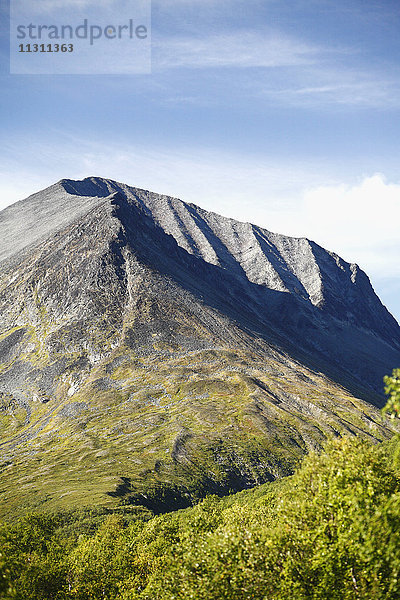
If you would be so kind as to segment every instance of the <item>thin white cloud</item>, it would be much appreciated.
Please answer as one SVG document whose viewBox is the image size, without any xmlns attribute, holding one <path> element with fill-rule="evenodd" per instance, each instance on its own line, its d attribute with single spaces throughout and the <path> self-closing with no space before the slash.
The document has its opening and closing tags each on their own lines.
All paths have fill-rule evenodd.
<svg viewBox="0 0 400 600">
<path fill-rule="evenodd" d="M 234 86 L 238 95 L 250 94 L 254 99 L 264 98 L 267 103 L 298 107 L 329 107 L 334 106 L 376 108 L 391 108 L 400 106 L 400 79 L 396 70 L 387 65 L 385 69 L 369 68 L 358 50 L 342 46 L 332 47 L 317 46 L 278 32 L 237 31 L 218 35 L 163 37 L 153 36 L 153 73 L 157 75 L 164 71 L 178 72 L 187 69 L 202 70 L 200 77 L 206 78 L 203 85 L 207 87 L 207 78 L 216 70 L 237 68 L 243 71 L 253 68 L 266 69 L 256 76 L 243 77 L 236 82 L 228 72 L 230 79 L 229 90 Z M 200 94 L 193 83 L 190 103 L 204 103 L 204 86 Z M 215 103 L 226 99 L 223 93 L 214 98 Z M 175 94 L 176 102 L 182 103 L 182 98 Z M 167 80 L 166 87 L 172 84 Z"/>
<path fill-rule="evenodd" d="M 376 174 L 365 178 L 357 185 L 321 186 L 304 193 L 304 208 L 310 233 L 338 252 L 348 257 L 356 256 L 361 265 L 368 265 L 369 271 L 381 276 L 400 276 L 400 237 L 399 233 L 400 213 L 400 184 L 388 183 L 382 174 Z"/>
<path fill-rule="evenodd" d="M 186 6 L 197 6 L 210 5 L 219 6 L 222 2 L 227 5 L 228 4 L 233 4 L 238 2 L 238 0 L 152 0 L 152 5 L 162 8 L 167 7 L 169 8 L 177 6 L 177 7 Z"/>
<path fill-rule="evenodd" d="M 270 222 L 275 228 L 291 235 L 308 237 L 328 249 L 335 252 L 349 262 L 357 262 L 368 274 L 380 279 L 385 277 L 400 278 L 400 238 L 398 225 L 400 221 L 400 183 L 388 183 L 382 173 L 365 177 L 356 184 L 338 183 L 327 185 L 307 186 L 299 195 L 297 202 L 291 206 L 271 211 Z"/>
<path fill-rule="evenodd" d="M 169 13 L 174 9 L 194 9 L 204 15 L 204 12 L 219 10 L 231 10 L 245 7 L 247 11 L 255 10 L 260 3 L 265 7 L 266 4 L 273 4 L 281 0 L 152 0 L 152 5 L 158 12 Z"/>
<path fill-rule="evenodd" d="M 305 236 L 342 255 L 346 260 L 357 261 L 383 275 L 400 274 L 400 237 L 397 232 L 400 219 L 400 184 L 386 182 L 383 175 L 372 175 L 353 185 L 336 181 L 323 164 L 294 161 L 281 163 L 271 156 L 243 156 L 219 153 L 208 149 L 149 148 L 141 144 L 103 144 L 56 132 L 62 141 L 56 150 L 49 144 L 33 144 L 25 151 L 38 158 L 31 160 L 30 169 L 25 171 L 20 167 L 18 139 L 14 149 L 8 146 L 8 156 L 15 156 L 14 161 L 3 163 L 2 184 L 0 188 L 0 206 L 4 206 L 63 177 L 78 178 L 93 175 L 109 177 L 158 192 L 177 196 L 229 216 L 242 220 L 250 220 L 271 230 L 296 236 Z"/>
<path fill-rule="evenodd" d="M 368 71 L 362 68 L 356 68 L 344 65 L 340 67 L 332 67 L 327 64 L 319 64 L 306 67 L 297 71 L 292 78 L 288 75 L 284 85 L 264 88 L 262 94 L 267 98 L 291 106 L 324 106 L 338 105 L 366 107 L 392 108 L 400 106 L 400 79 L 391 73 L 377 72 L 373 70 Z"/>
<path fill-rule="evenodd" d="M 178 68 L 209 68 L 236 67 L 240 68 L 296 66 L 314 63 L 320 50 L 313 46 L 278 34 L 261 34 L 248 31 L 246 32 L 228 33 L 203 37 L 167 37 L 153 40 L 153 65 L 155 69 Z"/>
<path fill-rule="evenodd" d="M 282 199 L 311 184 L 318 185 L 327 180 L 327 176 L 322 174 L 321 169 L 315 169 L 315 173 L 299 160 L 297 164 L 282 165 L 271 157 L 248 157 L 218 152 L 209 148 L 194 147 L 190 148 L 150 147 L 142 142 L 136 144 L 114 143 L 110 140 L 89 140 L 60 131 L 52 131 L 52 137 L 58 140 L 56 147 L 46 141 L 27 144 L 23 139 L 10 142 L 4 146 L 9 158 L 1 166 L 0 207 L 24 197 L 19 190 L 27 189 L 28 194 L 39 179 L 46 186 L 63 177 L 77 178 L 92 175 L 104 176 L 163 193 L 167 193 L 243 220 L 249 217 L 248 208 L 243 201 L 243 189 L 247 189 L 255 211 L 253 221 L 258 219 L 257 206 L 261 211 L 266 197 L 272 205 L 280 206 Z M 24 144 L 26 154 L 30 156 L 30 169 L 25 171 L 20 162 L 20 148 Z M 10 191 L 15 190 L 11 200 Z M 290 179 L 286 176 L 289 167 Z"/>
</svg>

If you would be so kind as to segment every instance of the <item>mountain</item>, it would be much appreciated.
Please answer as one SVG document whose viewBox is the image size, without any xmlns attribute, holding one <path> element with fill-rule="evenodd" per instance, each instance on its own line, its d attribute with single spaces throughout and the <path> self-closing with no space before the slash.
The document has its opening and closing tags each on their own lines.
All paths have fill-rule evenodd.
<svg viewBox="0 0 400 600">
<path fill-rule="evenodd" d="M 0 396 L 1 452 L 0 491 L 4 514 L 40 505 L 47 509 L 86 504 L 114 505 L 120 501 L 161 507 L 182 506 L 206 492 L 222 493 L 251 486 L 290 473 L 300 457 L 313 448 L 320 448 L 328 437 L 352 433 L 380 441 L 391 434 L 394 426 L 382 420 L 376 407 L 382 406 L 382 377 L 400 364 L 400 327 L 375 294 L 366 274 L 356 265 L 348 263 L 309 240 L 276 234 L 251 224 L 235 221 L 178 200 L 94 176 L 78 182 L 66 179 L 0 212 Z"/>
</svg>

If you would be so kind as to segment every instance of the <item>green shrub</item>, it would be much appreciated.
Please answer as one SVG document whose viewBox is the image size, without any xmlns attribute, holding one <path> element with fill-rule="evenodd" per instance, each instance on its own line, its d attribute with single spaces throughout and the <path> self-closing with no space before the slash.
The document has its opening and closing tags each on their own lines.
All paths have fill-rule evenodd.
<svg viewBox="0 0 400 600">
<path fill-rule="evenodd" d="M 143 598 L 166 599 L 190 598 L 198 600 L 226 598 L 240 600 L 250 598 L 274 600 L 381 598 L 400 598 L 400 584 L 398 580 L 399 559 L 396 550 L 400 545 L 400 506 L 398 500 L 398 477 L 388 464 L 387 457 L 382 449 L 356 440 L 345 439 L 331 444 L 325 454 L 309 456 L 295 475 L 290 479 L 277 500 L 275 507 L 245 506 L 228 508 L 216 529 L 201 536 L 188 538 L 175 548 L 164 571 L 152 577 Z"/>
<path fill-rule="evenodd" d="M 400 417 L 400 368 L 394 369 L 391 376 L 384 376 L 385 393 L 390 396 L 382 412 L 385 414 L 389 414 L 392 418 L 396 417 Z"/>
<path fill-rule="evenodd" d="M 50 516 L 29 515 L 13 523 L 3 523 L 0 528 L 0 598 L 22 600 L 249 600 L 393 600 L 400 597 L 400 493 L 398 460 L 394 458 L 400 447 L 399 437 L 384 445 L 375 445 L 356 439 L 345 438 L 330 443 L 322 454 L 309 454 L 293 477 L 227 498 L 209 497 L 194 507 L 148 519 L 148 514 L 134 513 L 132 507 L 122 508 L 120 514 L 84 510 Z"/>
</svg>

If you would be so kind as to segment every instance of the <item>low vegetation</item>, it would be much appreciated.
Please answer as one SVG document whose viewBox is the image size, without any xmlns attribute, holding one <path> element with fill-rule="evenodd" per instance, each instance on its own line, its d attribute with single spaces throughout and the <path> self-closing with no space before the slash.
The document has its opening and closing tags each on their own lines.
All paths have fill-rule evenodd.
<svg viewBox="0 0 400 600">
<path fill-rule="evenodd" d="M 55 599 L 168 600 L 188 598 L 197 600 L 236 599 L 300 600 L 305 599 L 394 599 L 400 597 L 400 520 L 399 437 L 381 446 L 356 439 L 342 438 L 330 443 L 322 454 L 310 454 L 293 476 L 224 498 L 209 496 L 194 507 L 154 517 L 148 509 L 130 506 L 117 509 L 82 510 L 52 514 L 29 514 L 15 522 L 3 522 L 0 531 L 1 557 L 1 598 L 27 600 Z"/>
<path fill-rule="evenodd" d="M 308 454 L 294 475 L 225 497 L 209 496 L 192 507 L 158 515 L 143 505 L 122 505 L 112 508 L 87 508 L 53 513 L 30 513 L 16 520 L 4 520 L 0 526 L 0 598 L 10 600 L 172 600 L 176 599 L 211 600 L 348 600 L 396 600 L 400 595 L 400 435 L 377 445 L 359 438 L 340 437 L 328 443 L 323 452 Z M 399 369 L 385 380 L 389 401 L 385 412 L 399 414 Z"/>
<path fill-rule="evenodd" d="M 386 405 L 383 410 L 383 412 L 389 414 L 392 418 L 396 417 L 400 417 L 400 368 L 394 369 L 391 376 L 384 376 L 385 392 L 389 397 Z"/>
<path fill-rule="evenodd" d="M 163 357 L 141 356 L 125 347 L 98 364 L 78 390 L 74 382 L 79 381 L 79 369 L 75 371 L 73 365 L 86 364 L 84 355 L 62 355 L 62 362 L 68 360 L 72 371 L 64 382 L 63 376 L 57 380 L 58 392 L 47 402 L 38 399 L 39 390 L 29 390 L 36 401 L 23 407 L 11 398 L 0 398 L 0 428 L 2 445 L 0 455 L 0 518 L 23 516 L 26 512 L 72 510 L 86 505 L 114 509 L 122 498 L 125 503 L 136 501 L 134 495 L 147 496 L 147 507 L 156 512 L 185 507 L 209 493 L 221 495 L 251 487 L 292 474 L 302 459 L 311 449 L 321 449 L 329 437 L 354 434 L 378 441 L 391 438 L 396 423 L 389 419 L 382 420 L 379 410 L 323 376 L 293 362 L 289 358 L 273 356 L 266 361 L 263 355 L 241 350 L 211 349 L 189 352 L 171 352 Z"/>
</svg>

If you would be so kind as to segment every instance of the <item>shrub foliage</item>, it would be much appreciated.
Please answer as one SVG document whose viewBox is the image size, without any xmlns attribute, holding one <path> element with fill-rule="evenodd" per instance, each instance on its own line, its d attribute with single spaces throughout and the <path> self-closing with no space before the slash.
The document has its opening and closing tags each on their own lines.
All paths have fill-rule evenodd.
<svg viewBox="0 0 400 600">
<path fill-rule="evenodd" d="M 19 600 L 98 600 L 170 600 L 179 599 L 208 600 L 247 600 L 360 599 L 393 600 L 400 597 L 400 489 L 397 461 L 391 459 L 398 451 L 400 442 L 396 439 L 386 446 L 379 446 L 355 439 L 346 438 L 331 442 L 324 453 L 309 455 L 293 477 L 223 499 L 211 496 L 194 507 L 158 516 L 151 516 L 148 511 L 128 512 L 123 509 L 112 514 L 84 511 L 51 515 L 31 514 L 15 522 L 4 522 L 0 528 L 0 598 Z"/>
<path fill-rule="evenodd" d="M 392 376 L 384 376 L 385 392 L 389 397 L 387 402 L 383 410 L 383 414 L 388 413 L 392 418 L 396 417 L 400 417 L 400 368 L 393 369 Z"/>
</svg>

